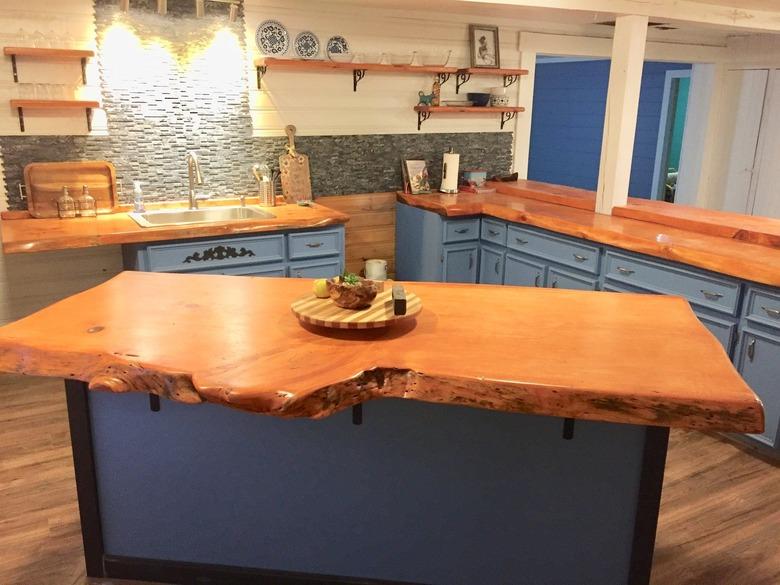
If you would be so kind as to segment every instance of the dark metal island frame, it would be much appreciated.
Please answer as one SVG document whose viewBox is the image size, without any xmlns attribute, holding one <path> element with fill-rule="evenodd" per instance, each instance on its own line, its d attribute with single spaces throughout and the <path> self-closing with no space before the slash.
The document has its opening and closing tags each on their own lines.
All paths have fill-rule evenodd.
<svg viewBox="0 0 780 585">
<path fill-rule="evenodd" d="M 290 311 L 290 302 L 312 291 L 310 280 L 129 272 L 0 329 L 0 370 L 65 378 L 88 575 L 189 584 L 243 584 L 415 583 L 433 585 L 588 583 L 637 585 L 649 582 L 669 427 L 757 432 L 764 426 L 762 404 L 736 373 L 719 345 L 681 298 L 544 289 L 420 283 L 407 284 L 424 302 L 421 315 L 383 331 L 320 330 L 299 324 Z"/>
</svg>

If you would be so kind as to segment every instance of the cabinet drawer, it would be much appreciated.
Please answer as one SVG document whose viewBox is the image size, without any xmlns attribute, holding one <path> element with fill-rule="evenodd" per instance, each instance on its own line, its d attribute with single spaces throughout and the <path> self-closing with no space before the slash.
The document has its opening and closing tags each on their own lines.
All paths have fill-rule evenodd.
<svg viewBox="0 0 780 585">
<path fill-rule="evenodd" d="M 481 229 L 480 236 L 483 241 L 490 242 L 499 246 L 506 246 L 507 229 L 507 225 L 501 222 L 483 218 L 481 222 Z"/>
<path fill-rule="evenodd" d="M 300 262 L 292 262 L 289 266 L 289 276 L 293 278 L 330 278 L 341 274 L 341 261 L 337 258 L 330 258 L 328 259 Z"/>
<path fill-rule="evenodd" d="M 509 225 L 507 236 L 507 247 L 518 251 L 594 274 L 598 274 L 599 268 L 600 248 L 598 247 L 548 234 L 543 232 L 535 231 L 513 225 Z"/>
<path fill-rule="evenodd" d="M 747 292 L 745 306 L 743 314 L 747 320 L 755 323 L 780 329 L 780 291 L 776 292 L 753 287 L 749 287 Z"/>
<path fill-rule="evenodd" d="M 444 243 L 449 243 L 479 239 L 480 218 L 468 218 L 470 219 L 449 220 L 445 221 L 444 232 Z"/>
<path fill-rule="evenodd" d="M 270 264 L 268 265 L 254 265 L 218 268 L 214 268 L 198 271 L 199 274 L 233 275 L 242 276 L 269 276 L 282 277 L 286 276 L 286 269 L 284 264 Z"/>
<path fill-rule="evenodd" d="M 294 260 L 336 255 L 341 253 L 342 247 L 342 230 L 324 230 L 326 231 L 292 233 L 288 235 L 289 253 L 289 259 Z"/>
<path fill-rule="evenodd" d="M 149 270 L 157 272 L 168 271 L 202 271 L 221 267 L 276 262 L 282 262 L 285 258 L 285 248 L 284 235 L 278 235 L 212 240 L 203 240 L 191 242 L 157 245 L 151 245 L 146 248 Z"/>
<path fill-rule="evenodd" d="M 718 312 L 734 316 L 736 314 L 740 290 L 740 283 L 728 279 L 695 272 L 654 261 L 627 256 L 608 250 L 605 261 L 605 277 L 610 280 L 645 288 L 657 293 L 685 296 L 694 306 L 708 308 Z"/>
</svg>

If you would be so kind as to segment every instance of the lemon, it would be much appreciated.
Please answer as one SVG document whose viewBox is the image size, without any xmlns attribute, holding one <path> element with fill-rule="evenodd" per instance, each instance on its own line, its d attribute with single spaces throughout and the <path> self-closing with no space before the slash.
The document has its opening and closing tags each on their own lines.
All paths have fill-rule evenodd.
<svg viewBox="0 0 780 585">
<path fill-rule="evenodd" d="M 313 289 L 315 296 L 321 298 L 325 298 L 329 297 L 329 295 L 327 287 L 327 283 L 326 279 L 316 279 L 313 284 Z"/>
</svg>

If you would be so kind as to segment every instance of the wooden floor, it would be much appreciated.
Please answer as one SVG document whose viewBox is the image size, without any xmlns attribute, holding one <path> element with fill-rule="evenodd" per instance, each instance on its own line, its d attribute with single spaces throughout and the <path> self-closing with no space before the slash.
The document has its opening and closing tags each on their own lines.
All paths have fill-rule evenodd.
<svg viewBox="0 0 780 585">
<path fill-rule="evenodd" d="M 780 467 L 752 456 L 730 444 L 699 432 L 672 432 L 652 583 L 658 585 L 780 585 Z M 0 375 L 0 585 L 97 585 L 102 582 L 85 579 L 64 395 L 60 381 Z"/>
</svg>

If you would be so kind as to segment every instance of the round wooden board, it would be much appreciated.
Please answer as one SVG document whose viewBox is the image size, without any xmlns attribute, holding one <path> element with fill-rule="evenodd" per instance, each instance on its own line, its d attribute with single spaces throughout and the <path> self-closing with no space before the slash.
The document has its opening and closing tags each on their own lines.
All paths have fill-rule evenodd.
<svg viewBox="0 0 780 585">
<path fill-rule="evenodd" d="M 392 290 L 389 289 L 379 293 L 372 303 L 370 307 L 360 310 L 345 309 L 337 306 L 330 298 L 319 298 L 311 294 L 297 300 L 291 304 L 292 311 L 298 318 L 302 322 L 325 327 L 343 329 L 366 329 L 386 327 L 398 321 L 413 317 L 421 311 L 422 305 L 420 298 L 416 295 L 407 291 L 406 295 L 407 303 L 407 311 L 405 315 L 394 315 Z"/>
</svg>

